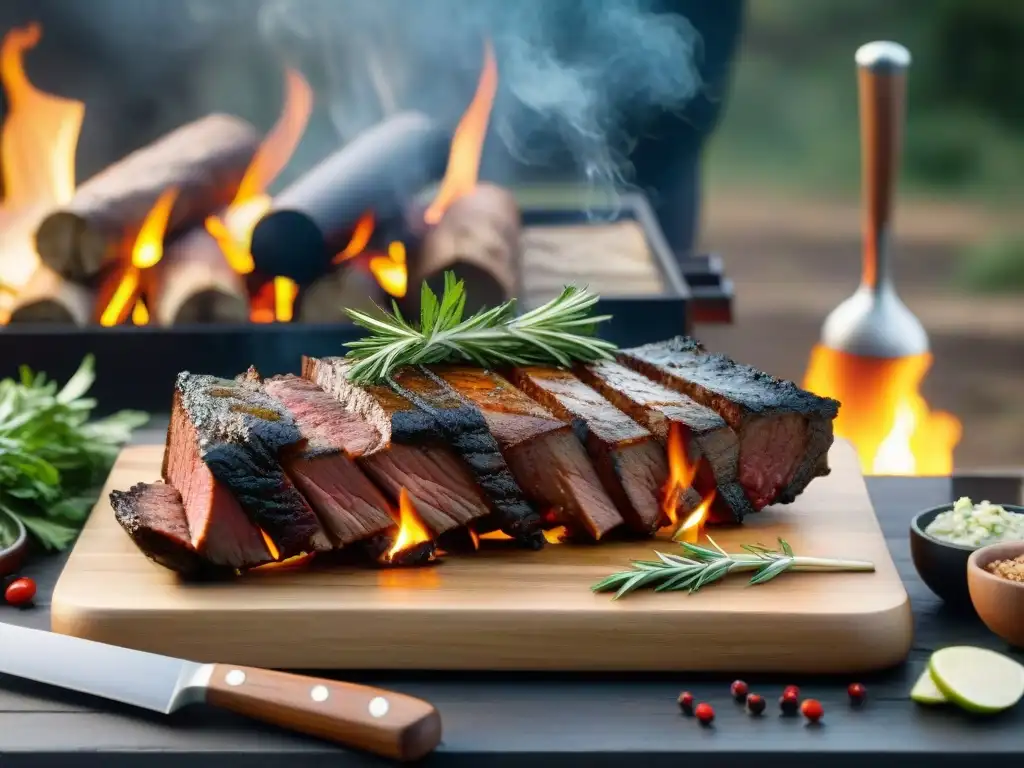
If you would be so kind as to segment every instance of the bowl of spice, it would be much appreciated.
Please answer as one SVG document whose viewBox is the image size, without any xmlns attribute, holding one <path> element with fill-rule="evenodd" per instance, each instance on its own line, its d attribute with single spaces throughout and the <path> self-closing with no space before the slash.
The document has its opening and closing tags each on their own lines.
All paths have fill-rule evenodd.
<svg viewBox="0 0 1024 768">
<path fill-rule="evenodd" d="M 967 575 L 971 600 L 979 616 L 988 628 L 1011 645 L 1024 647 L 1024 540 L 991 545 L 975 551 L 969 558 Z"/>
<path fill-rule="evenodd" d="M 949 603 L 970 604 L 971 598 L 968 583 L 968 560 L 974 552 L 990 545 L 1005 543 L 1024 543 L 1024 507 L 1006 504 L 1002 505 L 984 501 L 975 504 L 970 498 L 962 497 L 952 504 L 947 504 L 921 512 L 911 521 L 910 532 L 911 554 L 916 570 L 926 585 L 935 593 Z"/>
</svg>

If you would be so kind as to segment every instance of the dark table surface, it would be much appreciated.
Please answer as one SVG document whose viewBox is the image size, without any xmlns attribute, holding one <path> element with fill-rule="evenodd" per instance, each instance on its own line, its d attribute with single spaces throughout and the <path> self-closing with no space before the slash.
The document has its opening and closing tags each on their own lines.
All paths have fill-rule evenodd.
<svg viewBox="0 0 1024 768">
<path fill-rule="evenodd" d="M 894 558 L 908 590 L 914 610 L 916 638 L 907 662 L 894 670 L 860 679 L 869 689 L 866 706 L 852 710 L 845 692 L 849 679 L 745 676 L 752 688 L 768 697 L 770 707 L 763 718 L 751 718 L 729 698 L 730 677 L 680 674 L 601 676 L 458 674 L 334 673 L 340 678 L 376 684 L 428 699 L 440 710 L 444 725 L 444 743 L 425 764 L 452 766 L 608 766 L 632 763 L 648 768 L 681 765 L 684 759 L 708 766 L 751 766 L 755 757 L 794 766 L 849 766 L 911 764 L 961 765 L 965 759 L 1024 760 L 1024 705 L 994 718 L 976 718 L 950 708 L 922 708 L 909 701 L 908 692 L 933 649 L 967 643 L 997 649 L 1024 661 L 1024 654 L 1010 650 L 970 613 L 955 612 L 936 599 L 916 576 L 909 553 L 907 525 L 914 511 L 945 502 L 964 491 L 949 479 L 870 478 L 869 489 Z M 202 707 L 164 718 L 0 675 L 0 767 L 31 766 L 189 766 L 356 766 L 385 764 L 378 760 Z M 63 557 L 37 562 L 25 571 L 39 581 L 39 596 L 34 609 L 0 608 L 0 620 L 46 630 L 49 623 L 49 596 L 63 564 Z M 801 718 L 780 718 L 774 702 L 786 684 L 800 684 L 804 695 L 821 699 L 826 713 L 822 726 L 806 726 Z M 717 716 L 713 728 L 704 728 L 679 713 L 674 699 L 683 688 L 715 706 Z M 992 500 L 1015 502 L 992 493 Z M 986 486 L 972 489 L 981 498 Z"/>
</svg>

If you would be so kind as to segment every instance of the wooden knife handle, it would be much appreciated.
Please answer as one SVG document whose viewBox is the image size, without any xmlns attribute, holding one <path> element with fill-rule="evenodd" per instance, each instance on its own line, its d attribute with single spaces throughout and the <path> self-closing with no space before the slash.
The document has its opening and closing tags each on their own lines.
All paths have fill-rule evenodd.
<svg viewBox="0 0 1024 768">
<path fill-rule="evenodd" d="M 401 761 L 417 760 L 431 752 L 440 742 L 442 730 L 440 715 L 432 705 L 414 697 L 365 686 L 256 668 L 216 664 L 207 688 L 206 701 L 211 705 L 279 726 Z"/>
<path fill-rule="evenodd" d="M 864 248 L 863 283 L 872 287 L 885 278 L 885 247 L 891 225 L 893 201 L 901 154 L 906 104 L 906 73 L 911 61 L 908 50 L 897 43 L 879 41 L 863 45 L 856 53 L 858 75 L 862 173 L 862 193 L 864 213 Z"/>
</svg>

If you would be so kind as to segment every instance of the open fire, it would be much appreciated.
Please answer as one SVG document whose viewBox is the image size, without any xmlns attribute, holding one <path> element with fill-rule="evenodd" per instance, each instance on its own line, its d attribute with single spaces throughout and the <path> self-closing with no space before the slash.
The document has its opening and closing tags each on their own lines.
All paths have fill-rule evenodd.
<svg viewBox="0 0 1024 768">
<path fill-rule="evenodd" d="M 835 435 L 852 441 L 858 453 L 863 471 L 870 474 L 939 476 L 952 474 L 954 450 L 961 436 L 961 423 L 950 413 L 932 411 L 920 391 L 921 383 L 932 364 L 932 354 L 925 354 L 889 359 L 861 357 L 837 351 L 818 345 L 813 349 L 803 386 L 813 392 L 839 399 L 843 403 L 835 423 Z"/>
<path fill-rule="evenodd" d="M 0 220 L 4 235 L 0 256 L 0 323 L 60 322 L 99 326 L 227 322 L 344 321 L 339 307 L 406 296 L 409 284 L 460 266 L 461 248 L 448 234 L 439 259 L 431 230 L 444 227 L 448 208 L 477 190 L 481 155 L 498 81 L 497 64 L 488 42 L 477 90 L 451 138 L 414 112 L 395 117 L 393 130 L 386 124 L 327 159 L 275 199 L 267 189 L 288 164 L 303 137 L 313 106 L 313 91 L 297 70 L 284 71 L 284 105 L 279 120 L 260 142 L 246 122 L 217 115 L 193 123 L 136 152 L 78 187 L 74 176 L 75 154 L 85 105 L 39 92 L 27 80 L 23 58 L 42 38 L 40 25 L 11 30 L 3 40 L 0 73 L 10 106 L 3 128 L 3 203 Z M 284 263 L 261 260 L 254 246 L 257 225 L 280 210 L 289 216 L 306 213 L 294 196 L 311 198 L 314 208 L 326 200 L 343 211 L 309 212 L 309 221 L 333 220 L 335 231 L 320 231 L 324 245 L 340 240 L 318 267 L 316 250 L 300 239 L 284 238 Z M 417 155 L 434 152 L 442 137 L 448 166 L 422 178 L 406 168 L 407 184 L 396 192 L 387 177 L 397 167 L 431 164 Z M 439 193 L 425 211 L 413 201 L 425 183 L 440 181 Z M 515 282 L 505 277 L 498 263 L 498 299 L 509 299 Z M 347 226 L 345 209 L 353 202 L 361 207 L 353 226 Z M 430 253 L 430 267 L 418 263 L 423 250 Z M 145 176 L 149 188 L 139 191 L 136 180 Z M 307 261 L 302 277 L 295 264 Z"/>
<path fill-rule="evenodd" d="M 434 559 L 435 551 L 434 536 L 417 513 L 407 490 L 403 487 L 400 491 L 398 505 L 398 530 L 390 547 L 380 558 L 381 563 L 392 565 L 415 564 L 419 565 Z"/>
<path fill-rule="evenodd" d="M 673 536 L 679 540 L 696 543 L 709 517 L 717 493 L 712 489 L 703 495 L 698 503 L 680 524 L 680 508 L 688 496 L 692 497 L 694 484 L 698 470 L 698 462 L 688 455 L 682 428 L 678 423 L 672 422 L 669 428 L 666 446 L 669 475 L 663 490 L 661 506 L 665 524 L 674 530 Z"/>
</svg>

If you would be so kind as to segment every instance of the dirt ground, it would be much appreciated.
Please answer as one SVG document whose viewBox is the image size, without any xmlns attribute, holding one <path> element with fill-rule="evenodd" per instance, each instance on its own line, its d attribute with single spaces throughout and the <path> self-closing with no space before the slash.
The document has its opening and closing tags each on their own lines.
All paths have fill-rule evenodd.
<svg viewBox="0 0 1024 768">
<path fill-rule="evenodd" d="M 963 295 L 950 282 L 962 246 L 983 238 L 996 228 L 1004 232 L 1013 224 L 980 210 L 944 204 L 906 202 L 897 211 L 893 248 L 893 267 L 899 294 L 928 330 L 935 361 L 922 390 L 932 409 L 952 412 L 963 422 L 963 436 L 954 456 L 956 469 L 1024 468 L 1024 297 L 983 297 Z M 735 284 L 735 323 L 730 326 L 700 326 L 696 333 L 708 346 L 779 376 L 800 381 L 825 315 L 856 288 L 860 267 L 859 208 L 850 204 L 777 199 L 769 195 L 715 191 L 705 203 L 702 239 L 705 249 L 722 255 L 728 276 Z"/>
</svg>

